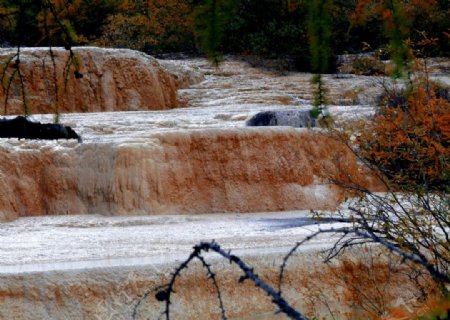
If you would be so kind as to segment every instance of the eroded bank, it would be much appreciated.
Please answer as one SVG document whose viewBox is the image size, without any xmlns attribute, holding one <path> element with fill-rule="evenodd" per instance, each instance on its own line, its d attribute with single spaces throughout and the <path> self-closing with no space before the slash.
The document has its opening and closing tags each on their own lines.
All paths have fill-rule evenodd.
<svg viewBox="0 0 450 320">
<path fill-rule="evenodd" d="M 337 140 L 319 131 L 283 127 L 279 128 L 244 128 L 177 131 L 149 134 L 134 142 L 94 142 L 79 144 L 75 142 L 28 142 L 12 140 L 0 147 L 2 158 L 0 163 L 1 205 L 2 220 L 10 220 L 21 216 L 95 213 L 111 215 L 240 212 L 273 211 L 335 208 L 346 195 L 345 191 L 330 183 L 330 179 L 340 179 L 349 175 L 357 181 L 367 183 L 367 175 L 358 166 L 356 158 L 348 148 Z"/>
</svg>

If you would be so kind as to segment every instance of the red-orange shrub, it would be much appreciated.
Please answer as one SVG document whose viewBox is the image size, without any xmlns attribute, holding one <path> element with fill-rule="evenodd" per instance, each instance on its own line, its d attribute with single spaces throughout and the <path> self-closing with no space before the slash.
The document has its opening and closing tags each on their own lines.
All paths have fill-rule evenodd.
<svg viewBox="0 0 450 320">
<path fill-rule="evenodd" d="M 305 315 L 313 319 L 390 319 L 395 316 L 409 314 L 406 310 L 420 310 L 426 303 L 421 301 L 435 301 L 439 296 L 434 283 L 426 274 L 418 275 L 410 264 L 402 262 L 401 258 L 373 247 L 366 247 L 362 250 L 354 251 L 349 255 L 340 256 L 334 263 L 324 264 L 317 268 L 312 268 L 300 277 L 301 295 L 305 305 L 304 309 Z"/>
<path fill-rule="evenodd" d="M 373 121 L 365 125 L 361 132 L 358 143 L 362 156 L 378 169 L 396 185 L 407 189 L 421 186 L 430 189 L 440 189 L 448 187 L 450 175 L 450 103 L 445 99 L 439 98 L 431 91 L 428 95 L 424 87 L 418 87 L 408 98 L 405 106 L 382 106 L 377 113 Z"/>
</svg>

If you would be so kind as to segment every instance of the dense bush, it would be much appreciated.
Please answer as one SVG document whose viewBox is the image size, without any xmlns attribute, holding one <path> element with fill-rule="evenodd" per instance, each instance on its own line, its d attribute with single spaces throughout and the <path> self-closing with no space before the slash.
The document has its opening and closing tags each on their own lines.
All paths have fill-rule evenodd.
<svg viewBox="0 0 450 320">
<path fill-rule="evenodd" d="M 51 43 L 59 45 L 64 45 L 69 39 L 64 38 L 64 32 L 61 32 L 63 26 L 73 32 L 73 37 L 69 40 L 75 44 L 88 43 L 99 35 L 107 17 L 115 12 L 121 0 L 92 0 L 78 1 L 74 0 L 68 1 L 50 1 L 53 5 L 53 7 L 58 18 L 57 22 L 49 11 L 48 0 L 0 0 L 0 43 L 15 45 L 19 44 L 30 46 L 47 45 L 50 41 L 49 37 L 51 36 Z M 47 27 L 49 32 L 44 32 Z"/>
<path fill-rule="evenodd" d="M 351 68 L 352 73 L 360 75 L 385 75 L 385 65 L 378 59 L 374 57 L 366 56 L 361 56 L 363 57 L 358 57 L 352 61 Z"/>
<path fill-rule="evenodd" d="M 285 1 L 267 0 L 256 1 L 248 0 L 242 1 L 235 17 L 230 21 L 225 34 L 224 47 L 229 51 L 263 56 L 267 58 L 271 58 L 288 57 L 293 59 L 297 67 L 301 69 L 310 69 L 310 57 L 306 21 L 307 8 L 304 6 L 288 6 Z"/>
<path fill-rule="evenodd" d="M 97 34 L 97 38 L 94 43 L 102 46 L 131 48 L 152 54 L 156 54 L 165 52 L 194 51 L 195 49 L 192 17 L 189 18 L 192 12 L 193 7 L 190 1 L 175 0 L 171 1 L 155 0 L 140 0 L 136 1 L 123 1 L 114 14 L 109 16 L 101 30 L 101 34 Z"/>
<path fill-rule="evenodd" d="M 210 14 L 203 17 L 197 14 L 199 8 L 209 4 L 208 0 L 64 0 L 0 0 L 0 45 L 14 45 L 18 43 L 31 46 L 48 44 L 49 40 L 44 31 L 45 4 L 49 1 L 54 4 L 61 22 L 73 32 L 72 43 L 77 44 L 98 44 L 106 46 L 133 48 L 153 53 L 188 51 L 194 52 L 203 46 L 199 43 L 199 30 L 196 25 L 204 23 L 200 19 L 211 19 Z M 389 1 L 385 0 L 335 0 L 329 2 L 330 27 L 329 66 L 328 70 L 333 70 L 333 58 L 336 54 L 361 52 L 363 48 L 369 47 L 373 50 L 385 46 L 395 52 L 389 44 L 394 37 L 385 33 L 390 29 L 385 16 L 390 3 L 396 4 L 405 21 L 401 36 L 407 36 L 410 46 L 415 50 L 424 36 L 434 41 L 434 45 L 427 48 L 423 53 L 429 55 L 449 55 L 449 2 L 440 0 Z M 294 0 L 223 0 L 214 2 L 224 7 L 232 6 L 237 8 L 231 17 L 222 21 L 224 29 L 223 36 L 218 47 L 222 52 L 256 55 L 268 58 L 280 58 L 292 60 L 298 69 L 310 70 L 311 55 L 309 45 L 307 16 L 310 4 L 316 1 Z M 68 40 L 59 38 L 61 27 L 58 22 L 50 20 L 50 28 L 54 37 L 52 41 L 63 45 Z M 223 12 L 218 11 L 218 17 L 223 17 Z"/>
<path fill-rule="evenodd" d="M 422 188 L 444 190 L 450 186 L 450 101 L 437 97 L 432 89 L 427 93 L 426 87 L 421 86 L 408 95 L 389 96 L 385 103 L 378 112 L 373 122 L 365 125 L 359 140 L 359 146 L 364 157 L 374 164 L 391 180 L 403 189 L 415 190 Z"/>
</svg>

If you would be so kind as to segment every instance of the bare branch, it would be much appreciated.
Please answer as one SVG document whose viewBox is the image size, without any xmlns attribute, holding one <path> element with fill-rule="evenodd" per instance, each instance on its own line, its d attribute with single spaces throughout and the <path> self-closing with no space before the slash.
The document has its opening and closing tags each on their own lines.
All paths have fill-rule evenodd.
<svg viewBox="0 0 450 320">
<path fill-rule="evenodd" d="M 220 288 L 217 282 L 215 273 L 211 270 L 211 266 L 207 263 L 203 257 L 199 255 L 197 257 L 201 262 L 203 266 L 207 269 L 208 277 L 212 282 L 216 290 L 219 302 L 219 307 L 221 311 L 221 315 L 223 320 L 227 320 L 226 312 L 225 309 Z"/>
<path fill-rule="evenodd" d="M 272 298 L 272 302 L 279 308 L 279 312 L 283 313 L 292 319 L 307 320 L 306 317 L 292 307 L 290 305 L 281 295 L 281 294 L 265 282 L 254 272 L 253 268 L 249 266 L 239 257 L 223 250 L 216 242 L 212 241 L 213 242 L 202 242 L 194 247 L 193 251 L 188 258 L 177 267 L 165 289 L 161 290 L 156 294 L 156 298 L 158 301 L 165 302 L 165 309 L 164 314 L 167 320 L 170 320 L 170 312 L 171 296 L 174 291 L 174 285 L 182 270 L 186 269 L 192 260 L 199 257 L 202 251 L 206 252 L 213 251 L 225 258 L 231 263 L 236 265 L 245 273 L 240 277 L 239 282 L 242 282 L 247 280 L 251 281 L 259 288 L 263 290 L 266 294 Z"/>
</svg>

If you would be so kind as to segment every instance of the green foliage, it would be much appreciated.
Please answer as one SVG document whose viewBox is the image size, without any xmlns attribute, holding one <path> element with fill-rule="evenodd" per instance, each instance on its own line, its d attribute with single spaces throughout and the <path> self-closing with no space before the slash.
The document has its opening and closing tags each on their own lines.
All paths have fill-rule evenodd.
<svg viewBox="0 0 450 320">
<path fill-rule="evenodd" d="M 313 105 L 318 111 L 315 112 L 310 115 L 315 116 L 313 117 L 317 118 L 327 103 L 326 95 L 327 91 L 328 91 L 324 82 L 321 74 L 317 74 L 313 76 L 311 80 L 311 84 L 315 86 L 316 88 L 313 92 L 314 97 L 313 104 Z"/>
<path fill-rule="evenodd" d="M 91 41 L 97 38 L 101 32 L 103 27 L 106 23 L 108 17 L 114 14 L 123 0 L 86 0 L 84 1 L 80 1 L 80 4 L 76 11 L 69 16 L 74 29 L 79 35 L 84 37 L 87 41 Z"/>
<path fill-rule="evenodd" d="M 383 17 L 385 32 L 389 39 L 389 47 L 392 59 L 395 65 L 393 76 L 394 78 L 398 78 L 404 75 L 405 70 L 412 58 L 409 46 L 407 40 L 409 33 L 409 27 L 410 21 L 407 19 L 404 8 L 398 0 L 384 0 L 383 3 L 384 8 Z"/>
<path fill-rule="evenodd" d="M 0 1 L 0 10 L 5 13 L 4 17 L 0 15 L 1 22 L 2 20 L 1 26 L 5 28 L 1 30 L 0 37 L 0 42 L 6 42 L 15 45 L 21 42 L 24 43 L 28 43 L 40 37 L 36 16 L 41 6 L 40 1 L 26 0 L 12 1 L 6 0 Z"/>
<path fill-rule="evenodd" d="M 449 56 L 450 52 L 450 36 L 449 32 L 450 28 L 450 22 L 448 17 L 450 16 L 450 2 L 445 0 L 429 0 L 427 1 L 414 1 L 414 3 L 405 3 L 405 13 L 410 21 L 411 31 L 409 34 L 411 45 L 413 48 L 423 40 L 423 35 L 426 35 L 429 39 L 433 39 L 433 45 L 428 47 L 425 53 L 428 56 Z"/>
<path fill-rule="evenodd" d="M 450 317 L 450 297 L 447 293 L 447 295 L 439 301 L 431 301 L 430 306 L 427 307 L 428 311 L 421 315 L 415 318 L 418 320 L 438 320 L 449 319 Z"/>
<path fill-rule="evenodd" d="M 321 114 L 322 114 L 327 103 L 326 98 L 326 88 L 322 78 L 322 74 L 328 71 L 330 58 L 330 38 L 331 34 L 330 27 L 330 20 L 331 0 L 313 0 L 309 2 L 308 11 L 308 32 L 311 55 L 311 65 L 313 72 L 319 73 L 312 77 L 311 82 L 315 87 L 314 93 L 313 109 L 310 115 L 316 118 Z"/>
<path fill-rule="evenodd" d="M 238 0 L 205 0 L 205 2 L 196 8 L 194 12 L 195 18 L 196 41 L 200 49 L 207 54 L 208 58 L 216 65 L 222 60 L 222 50 L 221 46 L 223 39 L 226 25 L 237 9 L 239 2 Z"/>
<path fill-rule="evenodd" d="M 9 99 L 13 96 L 17 96 L 19 92 L 22 105 L 23 115 L 28 116 L 31 112 L 29 106 L 26 85 L 27 80 L 25 77 L 21 68 L 21 46 L 26 45 L 29 34 L 25 31 L 31 28 L 41 32 L 41 34 L 39 42 L 45 42 L 49 47 L 49 52 L 53 67 L 53 88 L 55 100 L 52 104 L 55 115 L 54 121 L 59 122 L 59 106 L 58 99 L 60 92 L 60 87 L 56 73 L 56 66 L 53 52 L 50 47 L 56 44 L 63 44 L 70 53 L 63 70 L 64 86 L 64 90 L 69 77 L 69 73 L 73 71 L 76 78 L 81 78 L 82 74 L 79 71 L 79 63 L 77 59 L 77 55 L 72 51 L 72 45 L 78 42 L 79 38 L 69 18 L 79 7 L 79 1 L 55 1 L 47 0 L 33 1 L 21 0 L 17 2 L 15 7 L 8 2 L 1 2 L 0 13 L 5 12 L 7 18 L 15 22 L 11 24 L 12 35 L 17 35 L 17 38 L 11 37 L 10 39 L 17 47 L 16 52 L 9 57 L 3 64 L 1 72 L 2 85 L 0 91 L 3 98 L 4 96 L 4 112 L 6 115 Z"/>
<path fill-rule="evenodd" d="M 359 75 L 384 75 L 385 73 L 385 65 L 380 60 L 375 57 L 371 57 L 369 56 L 367 57 L 359 57 L 353 60 L 351 65 L 352 69 L 352 73 Z"/>
<path fill-rule="evenodd" d="M 5 42 L 15 46 L 19 44 L 28 46 L 39 45 L 45 45 L 49 44 L 48 34 L 44 31 L 44 20 L 51 16 L 52 17 L 48 22 L 48 26 L 53 43 L 59 45 L 63 45 L 69 42 L 82 44 L 93 38 L 97 37 L 107 17 L 115 11 L 122 0 L 69 0 L 65 1 L 45 0 L 18 0 L 14 1 L 6 0 L 0 0 L 0 25 L 1 29 L 0 42 Z M 50 16 L 46 11 L 53 11 Z"/>
<path fill-rule="evenodd" d="M 102 29 L 102 35 L 92 43 L 108 47 L 120 47 L 129 48 L 146 52 L 154 55 L 169 52 L 191 52 L 195 50 L 193 25 L 192 18 L 193 5 L 190 0 L 139 0 L 131 2 L 125 1 L 112 16 L 110 15 Z"/>
<path fill-rule="evenodd" d="M 330 39 L 331 35 L 330 26 L 330 22 L 331 0 L 310 0 L 308 7 L 308 32 L 311 55 L 311 59 L 312 71 L 318 73 L 325 73 L 329 70 L 330 54 Z"/>
<path fill-rule="evenodd" d="M 251 0 L 241 1 L 235 15 L 229 22 L 224 35 L 224 47 L 229 52 L 261 56 L 270 59 L 290 59 L 294 64 L 297 69 L 305 70 L 310 70 L 310 53 L 308 47 L 308 41 L 306 23 L 307 10 L 304 4 L 299 4 L 295 1 L 263 0 L 257 1 Z"/>
<path fill-rule="evenodd" d="M 361 52 L 364 43 L 368 43 L 373 50 L 388 46 L 398 66 L 407 65 L 409 47 L 415 48 L 424 33 L 436 44 L 427 48 L 427 55 L 449 55 L 449 2 L 441 0 L 406 1 L 394 0 L 311 0 L 88 0 L 0 0 L 0 45 L 15 45 L 19 43 L 27 46 L 46 45 L 50 42 L 43 29 L 44 4 L 48 2 L 55 4 L 60 21 L 69 32 L 61 33 L 62 26 L 56 21 L 49 21 L 52 42 L 57 45 L 63 45 L 70 40 L 75 44 L 89 44 L 118 47 L 127 47 L 145 51 L 152 54 L 181 51 L 196 52 L 194 41 L 200 50 L 207 52 L 213 60 L 220 60 L 220 52 L 256 55 L 266 58 L 288 59 L 298 70 L 311 71 L 311 61 L 315 72 L 334 71 L 333 54 Z M 18 24 L 18 12 L 22 7 L 23 21 Z M 398 67 L 397 76 L 403 72 L 402 67 Z"/>
<path fill-rule="evenodd" d="M 95 40 L 95 44 L 100 46 L 111 47 L 128 48 L 142 51 L 146 51 L 147 48 L 157 44 L 155 40 L 152 36 L 150 25 L 150 21 L 148 17 L 144 15 L 128 15 L 121 13 L 108 18 L 107 22 L 103 29 L 103 33 L 100 39 Z"/>
</svg>

